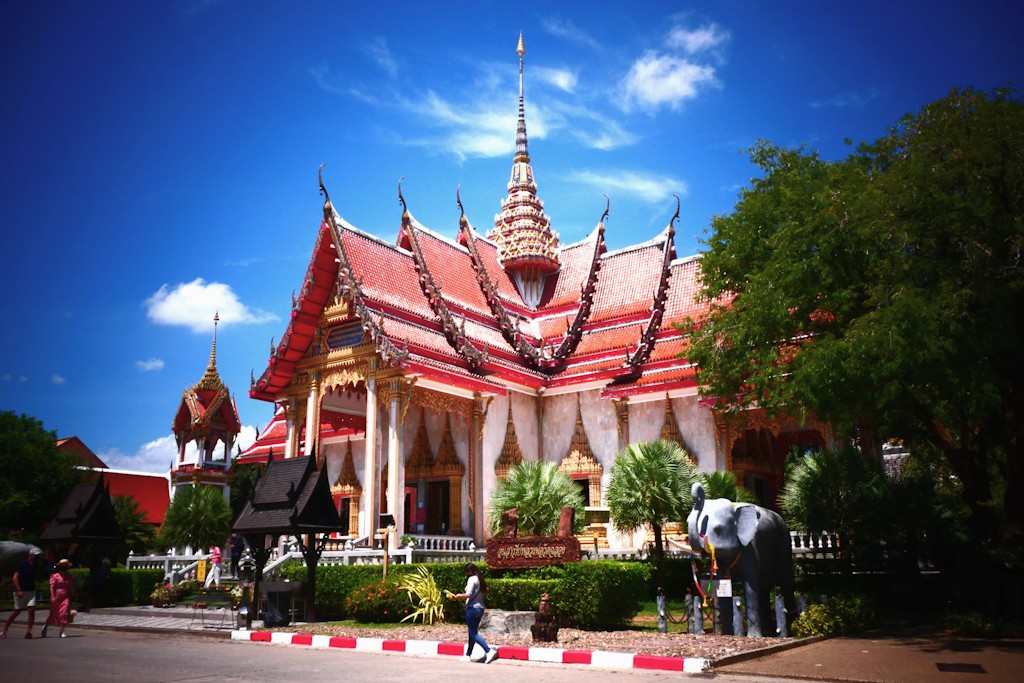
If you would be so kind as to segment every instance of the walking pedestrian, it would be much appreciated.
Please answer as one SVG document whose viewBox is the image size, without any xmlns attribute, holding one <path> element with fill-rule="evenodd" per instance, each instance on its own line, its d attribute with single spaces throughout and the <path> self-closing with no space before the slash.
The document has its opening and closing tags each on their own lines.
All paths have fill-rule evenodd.
<svg viewBox="0 0 1024 683">
<path fill-rule="evenodd" d="M 220 583 L 220 577 L 222 557 L 222 552 L 220 546 L 212 546 L 210 549 L 210 557 L 211 567 L 208 573 L 205 581 L 204 588 L 209 588 L 214 582 L 219 589 Z"/>
<path fill-rule="evenodd" d="M 485 610 L 484 600 L 487 588 L 485 580 L 474 563 L 467 563 L 463 571 L 468 580 L 463 593 L 455 594 L 449 592 L 448 598 L 458 600 L 465 600 L 466 608 L 466 620 L 468 631 L 468 641 L 467 656 L 472 661 L 490 663 L 498 656 L 497 648 L 491 648 L 486 641 L 479 633 L 479 626 Z M 478 659 L 473 659 L 472 654 L 475 644 L 482 648 L 484 655 Z"/>
<path fill-rule="evenodd" d="M 74 581 L 70 573 L 71 561 L 65 558 L 60 560 L 57 566 L 57 571 L 52 574 L 49 579 L 50 597 L 50 610 L 49 617 L 43 627 L 41 637 L 46 637 L 48 628 L 51 624 L 59 626 L 59 638 L 66 638 L 65 629 L 71 615 L 71 599 L 73 592 Z"/>
<path fill-rule="evenodd" d="M 14 610 L 4 623 L 0 639 L 5 639 L 10 626 L 22 611 L 27 610 L 28 614 L 27 630 L 25 636 L 26 640 L 32 638 L 32 630 L 35 620 L 36 598 L 35 585 L 37 564 L 41 551 L 37 548 L 33 547 L 27 551 L 23 560 L 11 578 L 14 585 Z"/>
</svg>

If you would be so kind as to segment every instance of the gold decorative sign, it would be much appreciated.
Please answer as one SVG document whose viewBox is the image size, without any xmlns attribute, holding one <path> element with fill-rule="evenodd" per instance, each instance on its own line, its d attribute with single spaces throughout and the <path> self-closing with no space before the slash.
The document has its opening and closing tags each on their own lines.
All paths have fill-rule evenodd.
<svg viewBox="0 0 1024 683">
<path fill-rule="evenodd" d="M 486 542 L 486 561 L 489 568 L 523 568 L 538 567 L 580 560 L 580 543 L 575 537 L 494 537 Z"/>
</svg>

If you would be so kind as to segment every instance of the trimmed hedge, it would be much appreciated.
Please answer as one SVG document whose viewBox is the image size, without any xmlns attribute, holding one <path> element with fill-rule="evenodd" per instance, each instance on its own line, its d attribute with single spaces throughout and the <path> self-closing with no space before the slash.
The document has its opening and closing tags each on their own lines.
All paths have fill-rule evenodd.
<svg viewBox="0 0 1024 683">
<path fill-rule="evenodd" d="M 536 569 L 493 572 L 479 566 L 488 583 L 487 605 L 493 609 L 536 610 L 542 593 L 549 592 L 553 607 L 563 622 L 586 627 L 616 627 L 627 623 L 639 610 L 641 602 L 651 594 L 651 570 L 646 563 L 603 560 L 590 560 Z M 319 617 L 327 619 L 341 619 L 355 616 L 346 609 L 346 599 L 356 590 L 381 581 L 381 567 L 377 565 L 323 565 L 317 570 L 316 607 Z M 465 585 L 464 563 L 429 563 L 405 565 L 391 565 L 388 578 L 396 583 L 401 575 L 415 571 L 418 566 L 428 566 L 440 589 L 461 593 Z M 284 565 L 281 577 L 295 582 L 305 580 L 305 566 L 297 562 Z M 461 605 L 448 601 L 445 618 L 449 621 L 461 621 L 464 617 Z M 361 616 L 362 620 L 387 622 L 383 614 Z M 408 603 L 404 592 L 399 596 Z"/>
<path fill-rule="evenodd" d="M 159 569 L 140 569 L 130 570 L 123 568 L 113 568 L 98 595 L 93 595 L 94 587 L 91 582 L 89 568 L 76 568 L 70 570 L 74 583 L 74 602 L 78 604 L 89 603 L 95 607 L 112 607 L 128 605 L 142 605 L 149 604 L 149 598 L 154 588 L 163 581 L 163 571 Z M 43 590 L 48 592 L 48 585 Z"/>
<path fill-rule="evenodd" d="M 556 594 L 560 585 L 560 581 L 545 579 L 513 578 L 487 579 L 487 593 L 485 599 L 487 607 L 495 609 L 521 611 L 536 611 L 542 594 L 547 593 L 551 596 Z"/>
</svg>

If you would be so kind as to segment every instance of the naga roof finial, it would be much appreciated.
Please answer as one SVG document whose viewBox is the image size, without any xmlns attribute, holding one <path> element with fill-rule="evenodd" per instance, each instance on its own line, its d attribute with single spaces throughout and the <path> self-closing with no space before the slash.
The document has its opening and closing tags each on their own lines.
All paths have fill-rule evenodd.
<svg viewBox="0 0 1024 683">
<path fill-rule="evenodd" d="M 403 208 L 403 218 L 408 217 L 408 209 L 407 204 L 402 191 L 402 183 L 404 180 L 404 176 L 399 178 L 398 183 L 398 198 Z"/>
<path fill-rule="evenodd" d="M 603 213 L 599 221 L 602 225 L 609 216 L 610 208 L 610 197 L 606 194 L 602 193 L 606 200 L 606 205 Z"/>
<path fill-rule="evenodd" d="M 676 231 L 675 230 L 675 222 L 679 219 L 681 206 L 680 198 L 678 194 L 672 193 L 676 201 L 676 207 L 675 212 L 673 216 L 670 220 L 669 226 L 672 232 Z"/>
<path fill-rule="evenodd" d="M 465 216 L 465 210 L 463 204 L 461 200 L 461 186 L 457 184 L 456 196 L 456 200 L 457 206 L 460 212 L 460 225 L 464 224 L 467 220 Z"/>
<path fill-rule="evenodd" d="M 330 202 L 329 194 L 325 186 L 323 178 L 323 171 L 325 167 L 325 163 L 320 163 L 318 170 L 318 179 L 319 189 L 320 193 L 324 196 L 325 200 L 325 204 Z"/>
</svg>

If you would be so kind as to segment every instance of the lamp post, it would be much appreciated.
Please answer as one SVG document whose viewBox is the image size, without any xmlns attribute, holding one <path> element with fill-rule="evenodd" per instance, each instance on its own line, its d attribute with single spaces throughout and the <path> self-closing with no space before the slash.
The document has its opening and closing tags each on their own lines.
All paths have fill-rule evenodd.
<svg viewBox="0 0 1024 683">
<path fill-rule="evenodd" d="M 252 621 L 252 608 L 253 602 L 250 596 L 252 589 L 255 566 L 255 561 L 248 547 L 246 547 L 239 561 L 240 584 L 242 587 L 242 597 L 238 617 L 239 626 L 246 629 L 251 629 Z"/>
</svg>

